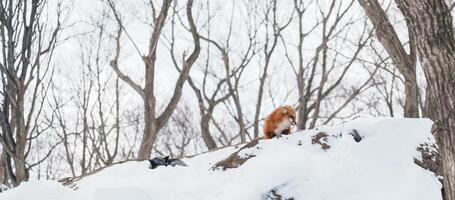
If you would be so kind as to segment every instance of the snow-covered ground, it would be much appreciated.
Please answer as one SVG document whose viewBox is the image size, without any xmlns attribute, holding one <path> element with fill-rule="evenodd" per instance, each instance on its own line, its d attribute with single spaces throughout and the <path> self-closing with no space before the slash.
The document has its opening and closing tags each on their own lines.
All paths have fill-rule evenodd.
<svg viewBox="0 0 455 200">
<path fill-rule="evenodd" d="M 434 144 L 434 139 L 430 132 L 432 121 L 424 119 L 377 118 L 360 118 L 332 127 L 324 126 L 269 140 L 261 140 L 253 147 L 244 149 L 239 152 L 240 158 L 248 159 L 240 166 L 224 170 L 220 167 L 212 171 L 212 166 L 226 158 L 232 153 L 238 151 L 241 146 L 222 149 L 182 160 L 189 166 L 159 167 L 153 170 L 148 168 L 148 162 L 129 162 L 113 166 L 83 179 L 76 183 L 78 189 L 74 190 L 65 187 L 54 181 L 32 181 L 22 184 L 18 187 L 0 194 L 0 200 L 128 200 L 173 199 L 179 200 L 228 199 L 273 199 L 279 196 L 283 199 L 289 198 L 311 200 L 374 200 L 441 200 L 441 185 L 434 173 L 415 164 L 414 158 L 420 159 L 420 153 L 415 149 L 422 143 Z M 362 139 L 358 142 L 353 138 L 355 131 Z"/>
</svg>

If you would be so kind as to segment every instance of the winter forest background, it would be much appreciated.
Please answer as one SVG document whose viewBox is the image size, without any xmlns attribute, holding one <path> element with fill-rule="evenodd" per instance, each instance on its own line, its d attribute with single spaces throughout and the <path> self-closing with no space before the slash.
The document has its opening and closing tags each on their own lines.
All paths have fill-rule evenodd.
<svg viewBox="0 0 455 200">
<path fill-rule="evenodd" d="M 265 117 L 278 106 L 286 104 L 294 106 L 298 113 L 298 129 L 309 129 L 319 125 L 339 123 L 361 115 L 401 117 L 429 117 L 438 124 L 445 135 L 437 137 L 443 160 L 443 174 L 455 174 L 449 166 L 454 166 L 454 107 L 455 51 L 451 15 L 455 4 L 449 1 L 428 0 L 439 15 L 422 14 L 421 24 L 433 24 L 438 40 L 426 40 L 412 13 L 429 5 L 412 1 L 344 0 L 233 0 L 229 1 L 205 0 L 122 1 L 118 0 L 0 0 L 0 33 L 2 49 L 0 56 L 1 92 L 1 135 L 0 184 L 15 186 L 28 179 L 54 179 L 82 176 L 102 167 L 121 161 L 133 159 L 145 159 L 155 156 L 183 157 L 245 142 L 262 135 L 262 124 Z M 439 51 L 426 54 L 426 42 L 442 46 L 445 41 L 452 51 Z M 434 64 L 446 66 L 431 71 Z M 450 41 L 443 37 L 446 32 L 450 34 Z M 439 60 L 438 55 L 444 55 L 445 60 Z"/>
</svg>

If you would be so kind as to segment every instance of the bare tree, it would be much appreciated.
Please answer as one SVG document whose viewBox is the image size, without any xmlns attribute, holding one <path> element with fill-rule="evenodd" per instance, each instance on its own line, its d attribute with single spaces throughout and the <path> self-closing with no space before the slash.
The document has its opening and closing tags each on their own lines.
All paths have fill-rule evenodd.
<svg viewBox="0 0 455 200">
<path fill-rule="evenodd" d="M 257 137 L 259 134 L 259 121 L 262 103 L 264 90 L 264 85 L 267 78 L 269 68 L 273 54 L 279 41 L 280 35 L 283 30 L 291 23 L 292 17 L 289 18 L 285 23 L 281 25 L 278 23 L 277 12 L 277 0 L 271 0 L 266 2 L 266 9 L 264 14 L 265 20 L 265 41 L 263 45 L 263 51 L 264 65 L 259 80 L 259 85 L 256 106 L 254 118 L 254 137 Z M 242 142 L 246 141 L 243 138 Z"/>
<path fill-rule="evenodd" d="M 297 15 L 297 21 L 299 29 L 298 34 L 298 44 L 293 45 L 297 49 L 290 49 L 284 37 L 281 37 L 285 45 L 286 57 L 296 76 L 297 87 L 299 92 L 297 109 L 298 115 L 297 125 L 299 129 L 314 128 L 319 119 L 325 124 L 332 120 L 363 91 L 371 87 L 372 78 L 377 71 L 378 66 L 374 66 L 374 70 L 369 71 L 369 75 L 367 79 L 356 86 L 345 90 L 344 100 L 338 100 L 342 105 L 329 110 L 327 105 L 324 106 L 324 113 L 321 112 L 321 107 L 330 99 L 330 95 L 336 94 L 337 90 L 343 87 L 342 84 L 349 70 L 356 65 L 363 65 L 366 70 L 369 67 L 359 59 L 360 53 L 371 39 L 371 31 L 367 31 L 365 24 L 358 40 L 349 42 L 354 49 L 351 55 L 345 53 L 336 48 L 339 38 L 345 38 L 353 23 L 358 20 L 352 19 L 346 19 L 348 11 L 352 8 L 353 1 L 331 1 L 325 12 L 319 1 L 316 1 L 321 18 L 313 25 L 305 30 L 303 26 L 306 11 L 313 2 L 307 2 L 294 0 L 294 5 Z M 305 39 L 316 29 L 320 30 L 320 34 L 321 41 L 314 51 L 314 54 L 309 61 L 304 58 Z M 297 53 L 292 54 L 291 50 Z M 341 66 L 339 62 L 343 63 Z"/>
<path fill-rule="evenodd" d="M 47 24 L 46 14 L 44 14 L 47 1 L 43 0 L 36 0 L 16 1 L 10 0 L 0 2 L 0 38 L 0 42 L 2 46 L 2 50 L 0 65 L 0 72 L 2 83 L 2 95 L 3 97 L 0 112 L 0 116 L 1 132 L 0 141 L 2 145 L 4 163 L 8 176 L 9 181 L 15 186 L 24 181 L 28 180 L 29 174 L 26 160 L 32 140 L 40 134 L 37 131 L 38 122 L 36 123 L 40 117 L 44 101 L 40 100 L 40 96 L 48 90 L 46 85 L 45 78 L 53 74 L 52 66 L 45 62 L 50 60 L 57 42 L 57 36 L 62 27 L 60 22 L 62 12 L 58 3 L 56 23 L 55 27 Z"/>
<path fill-rule="evenodd" d="M 110 64 L 119 77 L 135 90 L 142 98 L 144 102 L 144 117 L 145 127 L 138 155 L 139 160 L 149 158 L 158 133 L 168 121 L 172 114 L 181 96 L 183 86 L 187 79 L 191 68 L 199 56 L 200 50 L 200 43 L 195 24 L 193 19 L 192 12 L 193 0 L 188 0 L 186 8 L 187 19 L 193 39 L 194 45 L 193 51 L 187 59 L 185 51 L 183 54 L 182 69 L 176 82 L 173 94 L 169 102 L 162 113 L 157 115 L 156 110 L 155 87 L 155 67 L 158 42 L 168 14 L 172 1 L 170 0 L 164 0 L 158 15 L 156 17 L 154 1 L 150 1 L 153 17 L 153 30 L 152 35 L 149 41 L 149 49 L 145 56 L 141 55 L 144 63 L 145 71 L 145 85 L 143 88 L 120 70 L 118 58 L 119 59 L 121 48 L 120 43 L 121 35 L 125 28 L 121 18 L 112 1 L 108 0 L 108 4 L 113 12 L 118 25 L 118 29 L 116 37 L 116 52 L 115 57 L 111 60 Z"/>
<path fill-rule="evenodd" d="M 257 52 L 255 48 L 256 43 L 257 28 L 251 26 L 251 24 L 246 22 L 247 30 L 247 45 L 240 49 L 244 50 L 237 56 L 239 57 L 238 64 L 234 64 L 232 59 L 231 46 L 234 23 L 235 9 L 232 9 L 225 38 L 220 41 L 214 38 L 210 35 L 211 31 L 211 24 L 212 20 L 216 15 L 210 13 L 209 4 L 207 1 L 207 21 L 204 25 L 206 32 L 206 36 L 198 35 L 201 39 L 207 42 L 207 56 L 205 64 L 202 68 L 202 82 L 198 84 L 192 77 L 188 77 L 188 82 L 195 94 L 198 101 L 199 112 L 201 117 L 200 124 L 202 138 L 208 149 L 214 149 L 218 147 L 210 126 L 212 124 L 221 135 L 218 139 L 219 143 L 223 145 L 229 144 L 238 136 L 233 137 L 228 136 L 226 133 L 215 120 L 214 116 L 215 108 L 222 103 L 227 105 L 227 100 L 231 99 L 234 103 L 233 110 L 229 109 L 231 115 L 239 126 L 239 136 L 245 139 L 246 129 L 246 125 L 243 112 L 239 94 L 240 80 L 245 69 Z M 174 31 L 175 17 L 177 13 L 174 7 L 174 13 L 172 19 L 172 29 L 169 47 L 174 65 L 179 72 L 180 70 L 175 54 L 175 36 Z M 220 69 L 211 67 L 214 63 L 210 62 L 213 55 L 221 55 L 219 60 L 223 63 L 225 76 L 218 75 Z M 211 47 L 215 47 L 216 53 L 211 53 Z M 216 87 L 209 87 L 214 84 Z"/>
<path fill-rule="evenodd" d="M 443 182 L 444 200 L 455 200 L 455 80 L 455 42 L 452 17 L 448 6 L 445 1 L 441 0 L 418 1 L 406 0 L 395 1 L 405 18 L 408 26 L 408 30 L 417 49 L 418 55 L 421 62 L 428 86 L 427 90 L 429 91 L 431 98 L 427 99 L 433 111 L 429 112 L 430 117 L 435 123 L 431 131 L 436 137 L 442 160 L 442 174 L 444 178 Z"/>
<path fill-rule="evenodd" d="M 258 53 L 257 46 L 258 42 L 256 38 L 259 30 L 257 26 L 247 23 L 246 22 L 247 30 L 247 44 L 239 56 L 238 64 L 234 64 L 233 59 L 234 52 L 231 51 L 231 39 L 233 31 L 234 17 L 234 11 L 232 11 L 226 39 L 223 42 L 215 40 L 209 37 L 201 36 L 201 38 L 209 43 L 209 44 L 214 46 L 220 54 L 220 58 L 224 66 L 225 76 L 220 81 L 221 84 L 226 83 L 228 92 L 234 105 L 234 109 L 229 109 L 228 102 L 223 102 L 226 106 L 230 114 L 239 126 L 238 136 L 240 137 L 240 142 L 245 142 L 247 134 L 247 121 L 244 116 L 243 109 L 240 98 L 240 88 L 241 84 L 240 82 L 244 71 L 250 64 L 252 60 Z M 212 117 L 212 121 L 217 129 L 222 135 L 224 142 L 230 144 L 234 138 L 228 139 L 226 135 Z M 248 16 L 249 21 L 252 16 Z"/>
<path fill-rule="evenodd" d="M 376 77 L 374 81 L 376 89 L 376 90 L 383 99 L 383 102 L 385 102 L 388 112 L 389 116 L 394 117 L 395 115 L 395 104 L 394 100 L 396 91 L 396 83 L 399 78 L 397 74 L 396 69 L 393 69 L 392 74 L 393 72 L 390 82 L 385 75 L 378 73 L 377 79 Z"/>
<path fill-rule="evenodd" d="M 303 44 L 305 37 L 309 35 L 314 29 L 310 29 L 308 32 L 304 32 L 303 23 L 304 15 L 307 9 L 308 5 L 305 5 L 303 1 L 301 0 L 300 1 L 294 0 L 294 8 L 297 12 L 298 17 L 299 33 L 299 40 L 297 48 L 298 48 L 298 71 L 296 75 L 297 79 L 297 84 L 299 93 L 298 104 L 299 105 L 297 111 L 298 114 L 297 125 L 300 129 L 305 129 L 308 118 L 307 109 L 306 105 L 309 98 L 309 88 L 311 88 L 311 83 L 309 78 L 307 90 L 305 93 L 305 82 L 304 78 L 305 71 L 303 55 Z M 295 68 L 291 59 L 287 56 L 291 65 Z M 315 28 L 319 25 L 316 23 Z"/>
<path fill-rule="evenodd" d="M 406 51 L 404 46 L 399 39 L 395 30 L 378 0 L 358 0 L 358 1 L 362 7 L 375 28 L 376 35 L 378 39 L 390 56 L 394 64 L 397 68 L 404 78 L 405 84 L 405 96 L 404 117 L 419 117 L 419 91 L 417 83 L 416 70 L 416 59 L 417 59 L 415 42 L 413 33 L 409 31 L 409 55 Z"/>
<path fill-rule="evenodd" d="M 216 142 L 211 133 L 210 128 L 210 123 L 215 107 L 230 97 L 230 93 L 222 94 L 222 91 L 226 83 L 226 78 L 218 78 L 216 85 L 216 87 L 211 95 L 207 94 L 208 80 L 210 75 L 209 68 L 210 48 L 207 48 L 207 58 L 203 73 L 203 81 L 202 86 L 199 87 L 191 77 L 190 75 L 188 78 L 188 82 L 197 97 L 200 116 L 201 116 L 200 125 L 201 135 L 205 144 L 209 150 L 217 148 Z M 170 41 L 170 51 L 172 60 L 174 65 L 179 72 L 181 72 L 180 65 L 176 58 L 175 51 L 175 30 L 176 18 L 178 13 L 175 5 L 173 8 L 171 36 Z M 210 21 L 211 17 L 208 13 L 209 18 L 208 21 L 208 27 L 210 27 Z M 182 120 L 176 120 L 180 126 L 182 124 Z M 218 77 L 214 77 L 215 79 Z M 221 94 L 221 96 L 217 95 Z"/>
<path fill-rule="evenodd" d="M 199 150 L 199 146 L 197 139 L 200 134 L 199 131 L 194 123 L 194 116 L 191 109 L 191 106 L 185 104 L 182 106 L 178 106 L 171 117 L 170 121 L 166 125 L 163 129 L 163 133 L 158 137 L 161 145 L 155 145 L 154 148 L 155 152 L 162 156 L 181 157 L 188 155 L 191 155 L 192 152 Z"/>
<path fill-rule="evenodd" d="M 106 102 L 104 98 L 107 85 L 106 81 L 102 80 L 101 77 L 103 73 L 103 68 L 101 65 L 106 64 L 101 61 L 101 50 L 102 48 L 101 43 L 105 33 L 104 23 L 104 19 L 99 23 L 98 33 L 97 44 L 95 52 L 94 65 L 94 71 L 96 87 L 96 94 L 97 114 L 99 125 L 91 127 L 98 132 L 99 138 L 99 145 L 102 148 L 96 148 L 92 150 L 96 151 L 97 157 L 104 165 L 111 165 L 116 157 L 118 152 L 119 147 L 120 129 L 120 114 L 119 103 L 120 99 L 119 92 L 119 87 L 118 78 L 116 79 L 115 84 L 115 99 L 112 107 L 108 108 L 105 107 Z M 115 116 L 114 123 L 112 127 L 108 127 L 106 123 L 108 122 L 109 116 Z M 113 139 L 113 141 L 109 140 L 111 134 Z M 109 111 L 109 114 L 104 112 Z M 113 145 L 113 148 L 109 147 Z"/>
<path fill-rule="evenodd" d="M 102 42 L 109 37 L 106 32 L 107 11 L 104 11 L 100 17 L 93 18 L 87 23 L 89 27 L 94 28 L 93 31 L 77 36 L 80 48 L 80 55 L 77 70 L 71 73 L 65 80 L 66 85 L 75 85 L 68 89 L 70 93 L 61 93 L 67 89 L 56 81 L 52 88 L 52 95 L 48 98 L 53 112 L 46 114 L 47 122 L 51 128 L 52 132 L 62 141 L 62 156 L 68 165 L 69 171 L 73 177 L 86 174 L 92 171 L 111 164 L 118 158 L 120 145 L 120 90 L 119 81 L 108 65 L 108 55 L 112 54 L 106 50 L 111 47 Z M 73 76 L 75 72 L 79 76 Z M 77 114 L 73 114 L 75 110 Z"/>
</svg>

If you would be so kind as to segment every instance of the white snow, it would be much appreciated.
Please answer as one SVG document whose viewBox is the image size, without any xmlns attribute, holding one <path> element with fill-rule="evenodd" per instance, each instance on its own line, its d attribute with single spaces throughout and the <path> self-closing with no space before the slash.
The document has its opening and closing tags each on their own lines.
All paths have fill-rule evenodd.
<svg viewBox="0 0 455 200">
<path fill-rule="evenodd" d="M 78 189 L 72 190 L 60 185 L 54 181 L 32 181 L 0 194 L 0 200 L 122 200 L 126 199 L 135 200 L 157 199 L 161 200 L 172 199 L 180 200 L 227 199 L 263 199 L 270 190 L 274 189 L 284 197 L 291 197 L 295 199 L 316 200 L 436 200 L 442 199 L 440 192 L 441 184 L 433 173 L 414 164 L 413 158 L 419 156 L 416 148 L 422 143 L 433 143 L 434 139 L 430 132 L 432 122 L 426 119 L 383 118 L 360 118 L 333 127 L 321 126 L 316 129 L 299 132 L 276 139 L 262 140 L 254 147 L 241 151 L 240 155 L 256 155 L 237 168 L 222 170 L 211 170 L 212 165 L 239 149 L 231 147 L 189 158 L 183 160 L 189 167 L 159 167 L 153 170 L 148 169 L 148 162 L 131 162 L 110 167 L 94 175 L 86 177 L 77 183 Z M 328 133 L 327 144 L 332 147 L 324 151 L 319 144 L 312 144 L 312 136 L 320 132 Z M 350 133 L 355 128 L 363 138 L 360 142 L 356 143 Z"/>
</svg>

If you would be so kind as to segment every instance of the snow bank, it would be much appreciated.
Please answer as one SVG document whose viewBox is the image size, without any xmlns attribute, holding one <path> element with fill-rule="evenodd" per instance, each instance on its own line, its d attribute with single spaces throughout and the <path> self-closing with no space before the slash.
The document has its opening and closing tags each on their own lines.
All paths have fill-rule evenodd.
<svg viewBox="0 0 455 200">
<path fill-rule="evenodd" d="M 36 181 L 25 183 L 16 188 L 0 194 L 0 200 L 28 200 L 33 199 L 60 200 L 110 200 L 187 199 L 285 199 L 289 198 L 311 200 L 363 200 L 367 199 L 394 200 L 441 200 L 441 185 L 434 173 L 415 164 L 414 158 L 419 159 L 420 154 L 416 149 L 422 143 L 434 144 L 434 139 L 430 132 L 432 121 L 425 119 L 370 118 L 361 118 L 332 127 L 324 126 L 271 140 L 260 140 L 253 147 L 240 150 L 238 156 L 246 159 L 244 163 L 234 168 L 223 169 L 219 167 L 212 171 L 216 163 L 222 161 L 241 147 L 231 147 L 185 159 L 189 167 L 160 167 L 150 171 L 147 162 L 130 162 L 110 167 L 94 175 L 87 177 L 76 183 L 78 190 L 71 190 L 52 181 Z"/>
</svg>

